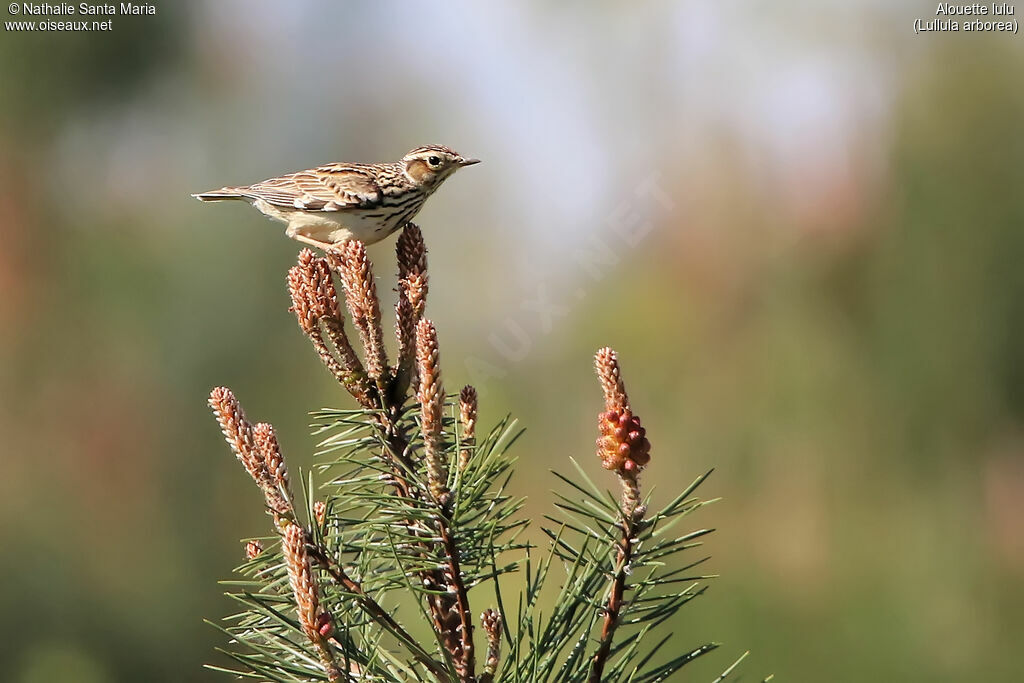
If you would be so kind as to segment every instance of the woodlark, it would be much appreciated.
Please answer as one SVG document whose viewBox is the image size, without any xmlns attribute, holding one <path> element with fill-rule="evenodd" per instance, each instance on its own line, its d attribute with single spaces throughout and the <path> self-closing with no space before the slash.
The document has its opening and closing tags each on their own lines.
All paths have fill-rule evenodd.
<svg viewBox="0 0 1024 683">
<path fill-rule="evenodd" d="M 326 250 L 334 244 L 352 239 L 371 244 L 381 240 L 401 228 L 419 212 L 427 198 L 458 168 L 478 163 L 478 159 L 467 159 L 447 147 L 436 145 L 415 148 L 396 163 L 361 164 L 357 163 L 335 163 L 262 181 L 249 186 L 232 186 L 192 195 L 202 201 L 246 200 L 264 214 L 287 224 L 286 234 L 293 239 Z"/>
</svg>

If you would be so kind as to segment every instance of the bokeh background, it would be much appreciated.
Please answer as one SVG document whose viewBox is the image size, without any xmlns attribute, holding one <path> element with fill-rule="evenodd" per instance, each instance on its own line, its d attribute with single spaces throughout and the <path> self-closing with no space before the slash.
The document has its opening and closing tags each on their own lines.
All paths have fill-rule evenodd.
<svg viewBox="0 0 1024 683">
<path fill-rule="evenodd" d="M 592 449 L 600 395 L 590 366 L 593 350 L 608 343 L 620 350 L 631 395 L 652 436 L 658 500 L 714 466 L 703 494 L 723 497 L 690 523 L 718 528 L 705 547 L 720 578 L 676 622 L 679 650 L 712 639 L 725 645 L 679 678 L 706 681 L 748 648 L 747 675 L 774 673 L 786 681 L 1024 681 L 1024 175 L 1024 39 L 1008 34 L 913 34 L 913 18 L 934 18 L 933 3 L 839 2 L 443 3 L 158 1 L 156 17 L 117 18 L 107 33 L 2 33 L 0 137 L 0 679 L 17 683 L 223 680 L 201 668 L 223 637 L 204 623 L 233 609 L 217 584 L 241 560 L 240 538 L 266 532 L 260 499 L 222 441 L 204 402 L 211 385 L 230 384 L 254 418 L 275 421 L 293 467 L 310 463 L 306 411 L 347 402 L 321 367 L 288 313 L 283 277 L 299 246 L 244 204 L 200 205 L 188 193 L 339 160 L 391 160 L 420 143 L 441 142 L 486 162 L 452 178 L 419 216 L 431 249 L 431 316 L 439 325 L 448 384 L 479 383 L 484 423 L 511 410 L 527 425 L 515 487 L 537 519 L 552 506 L 550 468 L 574 455 L 601 477 Z M 372 248 L 384 292 L 393 287 L 390 242 Z"/>
</svg>

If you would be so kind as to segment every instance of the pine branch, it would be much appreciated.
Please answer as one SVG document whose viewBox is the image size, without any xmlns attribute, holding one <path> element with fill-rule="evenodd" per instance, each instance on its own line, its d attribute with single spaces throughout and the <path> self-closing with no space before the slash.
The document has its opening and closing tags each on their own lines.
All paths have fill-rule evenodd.
<svg viewBox="0 0 1024 683">
<path fill-rule="evenodd" d="M 598 441 L 598 453 L 604 467 L 617 471 L 622 487 L 621 518 L 620 526 L 623 533 L 618 541 L 616 565 L 609 592 L 598 648 L 592 659 L 589 683 L 600 683 L 619 623 L 628 569 L 632 561 L 636 542 L 636 529 L 647 509 L 640 504 L 640 491 L 637 477 L 640 471 L 650 460 L 650 445 L 637 417 L 632 415 L 616 353 L 609 348 L 603 348 L 596 354 L 595 365 L 604 395 L 606 411 L 599 418 L 599 430 L 603 436 Z"/>
<path fill-rule="evenodd" d="M 712 642 L 658 662 L 672 635 L 660 635 L 659 627 L 706 589 L 693 569 L 707 558 L 670 563 L 677 555 L 698 546 L 709 528 L 669 535 L 682 518 L 707 504 L 693 495 L 705 474 L 660 510 L 649 514 L 639 478 L 650 462 L 650 442 L 630 404 L 616 353 L 602 348 L 594 360 L 606 404 L 598 417 L 597 454 L 603 468 L 614 473 L 622 486 L 619 499 L 595 484 L 574 460 L 575 477 L 554 473 L 569 489 L 558 496 L 547 552 L 536 562 L 530 545 L 518 539 L 528 522 L 518 516 L 524 500 L 507 494 L 514 458 L 507 453 L 522 431 L 509 416 L 478 435 L 478 396 L 471 386 L 452 397 L 444 393 L 436 328 L 424 317 L 427 291 L 426 249 L 419 229 L 409 223 L 396 244 L 398 268 L 394 366 L 388 364 L 372 267 L 361 242 L 344 243 L 324 258 L 304 249 L 287 277 L 293 313 L 323 364 L 360 406 L 351 410 L 324 409 L 313 414 L 318 437 L 316 474 L 327 475 L 318 492 L 312 471 L 302 487 L 305 502 L 299 514 L 281 447 L 271 424 L 250 424 L 233 393 L 221 387 L 211 393 L 210 404 L 232 450 L 261 491 L 281 545 L 256 539 L 247 542 L 241 580 L 226 583 L 243 609 L 222 629 L 243 651 L 226 652 L 241 668 L 210 667 L 242 676 L 277 681 L 384 681 L 433 680 L 439 683 L 661 681 L 717 646 Z M 479 616 L 487 641 L 478 670 L 469 590 L 490 582 L 497 606 Z M 395 604 L 411 595 L 435 642 L 422 643 L 396 617 Z M 526 582 L 517 604 L 505 601 L 498 578 L 521 568 Z M 345 309 L 359 335 L 359 354 L 348 338 L 334 276 L 343 284 Z M 559 578 L 552 608 L 540 609 L 549 595 L 548 578 Z"/>
<path fill-rule="evenodd" d="M 461 549 L 451 526 L 451 520 L 444 510 L 448 503 L 444 482 L 446 477 L 440 455 L 441 407 L 443 396 L 437 365 L 437 341 L 433 326 L 423 319 L 426 289 L 426 250 L 417 228 L 410 226 L 403 234 L 397 248 L 403 294 L 414 317 L 419 319 L 416 335 L 419 376 L 428 375 L 433 381 L 419 384 L 427 387 L 427 394 L 420 397 L 425 422 L 424 441 L 430 494 L 440 508 L 433 522 L 441 539 L 445 558 L 446 571 L 423 571 L 422 579 L 426 585 L 447 585 L 449 595 L 436 595 L 428 598 L 434 622 L 455 662 L 461 681 L 473 681 L 475 667 L 472 624 L 468 597 L 460 565 Z M 362 243 L 349 242 L 342 247 L 339 254 L 330 254 L 328 258 L 333 270 L 339 272 L 345 287 L 347 304 L 363 341 L 366 357 L 370 360 L 369 375 L 377 378 L 378 387 L 384 386 L 383 369 L 387 364 L 380 333 L 380 311 L 370 265 Z M 410 457 L 410 444 L 400 426 L 402 411 L 407 398 L 400 384 L 400 372 L 395 371 L 390 389 L 378 391 L 377 397 L 380 402 L 377 424 L 386 442 L 386 450 L 393 461 L 393 483 L 399 495 L 412 500 L 422 500 L 423 491 L 410 482 L 407 475 L 415 466 Z M 407 343 L 408 321 L 400 319 L 398 327 L 400 354 Z"/>
<path fill-rule="evenodd" d="M 611 651 L 612 644 L 619 621 L 627 579 L 627 569 L 632 561 L 635 544 L 635 526 L 638 522 L 639 492 L 635 478 L 631 479 L 622 480 L 624 490 L 621 528 L 622 534 L 618 542 L 616 568 L 611 584 L 598 649 L 592 660 L 591 672 L 588 679 L 589 683 L 600 683 L 606 662 Z"/>
<path fill-rule="evenodd" d="M 468 617 L 470 608 L 460 566 L 461 549 L 455 541 L 450 526 L 451 521 L 440 508 L 434 522 L 444 550 L 447 571 L 443 573 L 436 570 L 422 571 L 422 580 L 429 585 L 443 585 L 447 583 L 453 587 L 456 597 L 454 604 L 448 595 L 434 595 L 429 600 L 435 627 L 443 636 L 446 647 L 454 660 L 461 680 L 472 681 L 474 665 L 473 654 L 472 625 Z M 379 427 L 385 436 L 387 452 L 397 465 L 393 469 L 393 483 L 399 495 L 413 501 L 421 501 L 423 492 L 408 481 L 406 473 L 415 467 L 408 454 L 411 445 L 400 424 L 393 416 L 402 414 L 396 406 L 389 406 L 381 420 Z M 454 606 L 457 610 L 458 629 L 452 622 L 449 616 Z"/>
<path fill-rule="evenodd" d="M 330 575 L 335 582 L 349 592 L 357 596 L 359 604 L 364 610 L 408 648 L 411 654 L 440 680 L 443 680 L 447 673 L 443 665 L 432 658 L 401 625 L 396 622 L 386 610 L 364 592 L 360 584 L 350 578 L 341 567 L 337 565 L 320 545 L 308 544 L 310 554 Z"/>
</svg>

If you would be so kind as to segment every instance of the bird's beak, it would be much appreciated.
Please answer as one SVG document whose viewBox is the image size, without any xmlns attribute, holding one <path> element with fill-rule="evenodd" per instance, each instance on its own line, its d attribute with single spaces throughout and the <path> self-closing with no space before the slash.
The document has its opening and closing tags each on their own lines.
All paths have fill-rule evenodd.
<svg viewBox="0 0 1024 683">
<path fill-rule="evenodd" d="M 480 159 L 461 159 L 458 166 L 463 167 L 468 166 L 480 163 Z"/>
</svg>

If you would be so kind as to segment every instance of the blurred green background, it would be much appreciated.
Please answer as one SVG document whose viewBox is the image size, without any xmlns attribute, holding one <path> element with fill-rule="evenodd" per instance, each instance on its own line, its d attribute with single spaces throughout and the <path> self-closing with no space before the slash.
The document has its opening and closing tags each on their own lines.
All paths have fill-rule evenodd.
<svg viewBox="0 0 1024 683">
<path fill-rule="evenodd" d="M 199 205 L 188 193 L 339 160 L 392 160 L 419 143 L 440 142 L 486 162 L 454 177 L 419 216 L 431 249 L 431 316 L 439 325 L 448 384 L 479 383 L 484 423 L 512 410 L 527 426 L 516 483 L 535 519 L 551 509 L 549 469 L 573 455 L 602 477 L 592 450 L 600 394 L 591 369 L 591 353 L 605 343 L 620 350 L 629 390 L 655 444 L 648 478 L 661 500 L 712 466 L 704 494 L 724 498 L 691 521 L 718 529 L 707 544 L 720 579 L 678 619 L 679 650 L 712 639 L 726 644 L 680 678 L 706 681 L 749 647 L 748 671 L 790 681 L 1024 681 L 1024 352 L 1024 41 L 1007 33 L 914 35 L 912 19 L 935 17 L 930 3 L 548 3 L 252 2 L 158 2 L 156 17 L 115 17 L 108 33 L 4 32 L 0 41 L 3 93 L 0 103 L 0 643 L 1 679 L 18 683 L 223 680 L 201 669 L 223 637 L 201 622 L 232 610 L 217 584 L 241 559 L 240 537 L 266 533 L 261 500 L 223 443 L 204 402 L 211 385 L 229 384 L 254 418 L 275 422 L 293 468 L 310 462 L 306 411 L 326 405 L 348 406 L 288 314 L 284 275 L 299 246 L 244 205 Z M 391 242 L 371 248 L 385 293 L 393 286 Z"/>
</svg>

